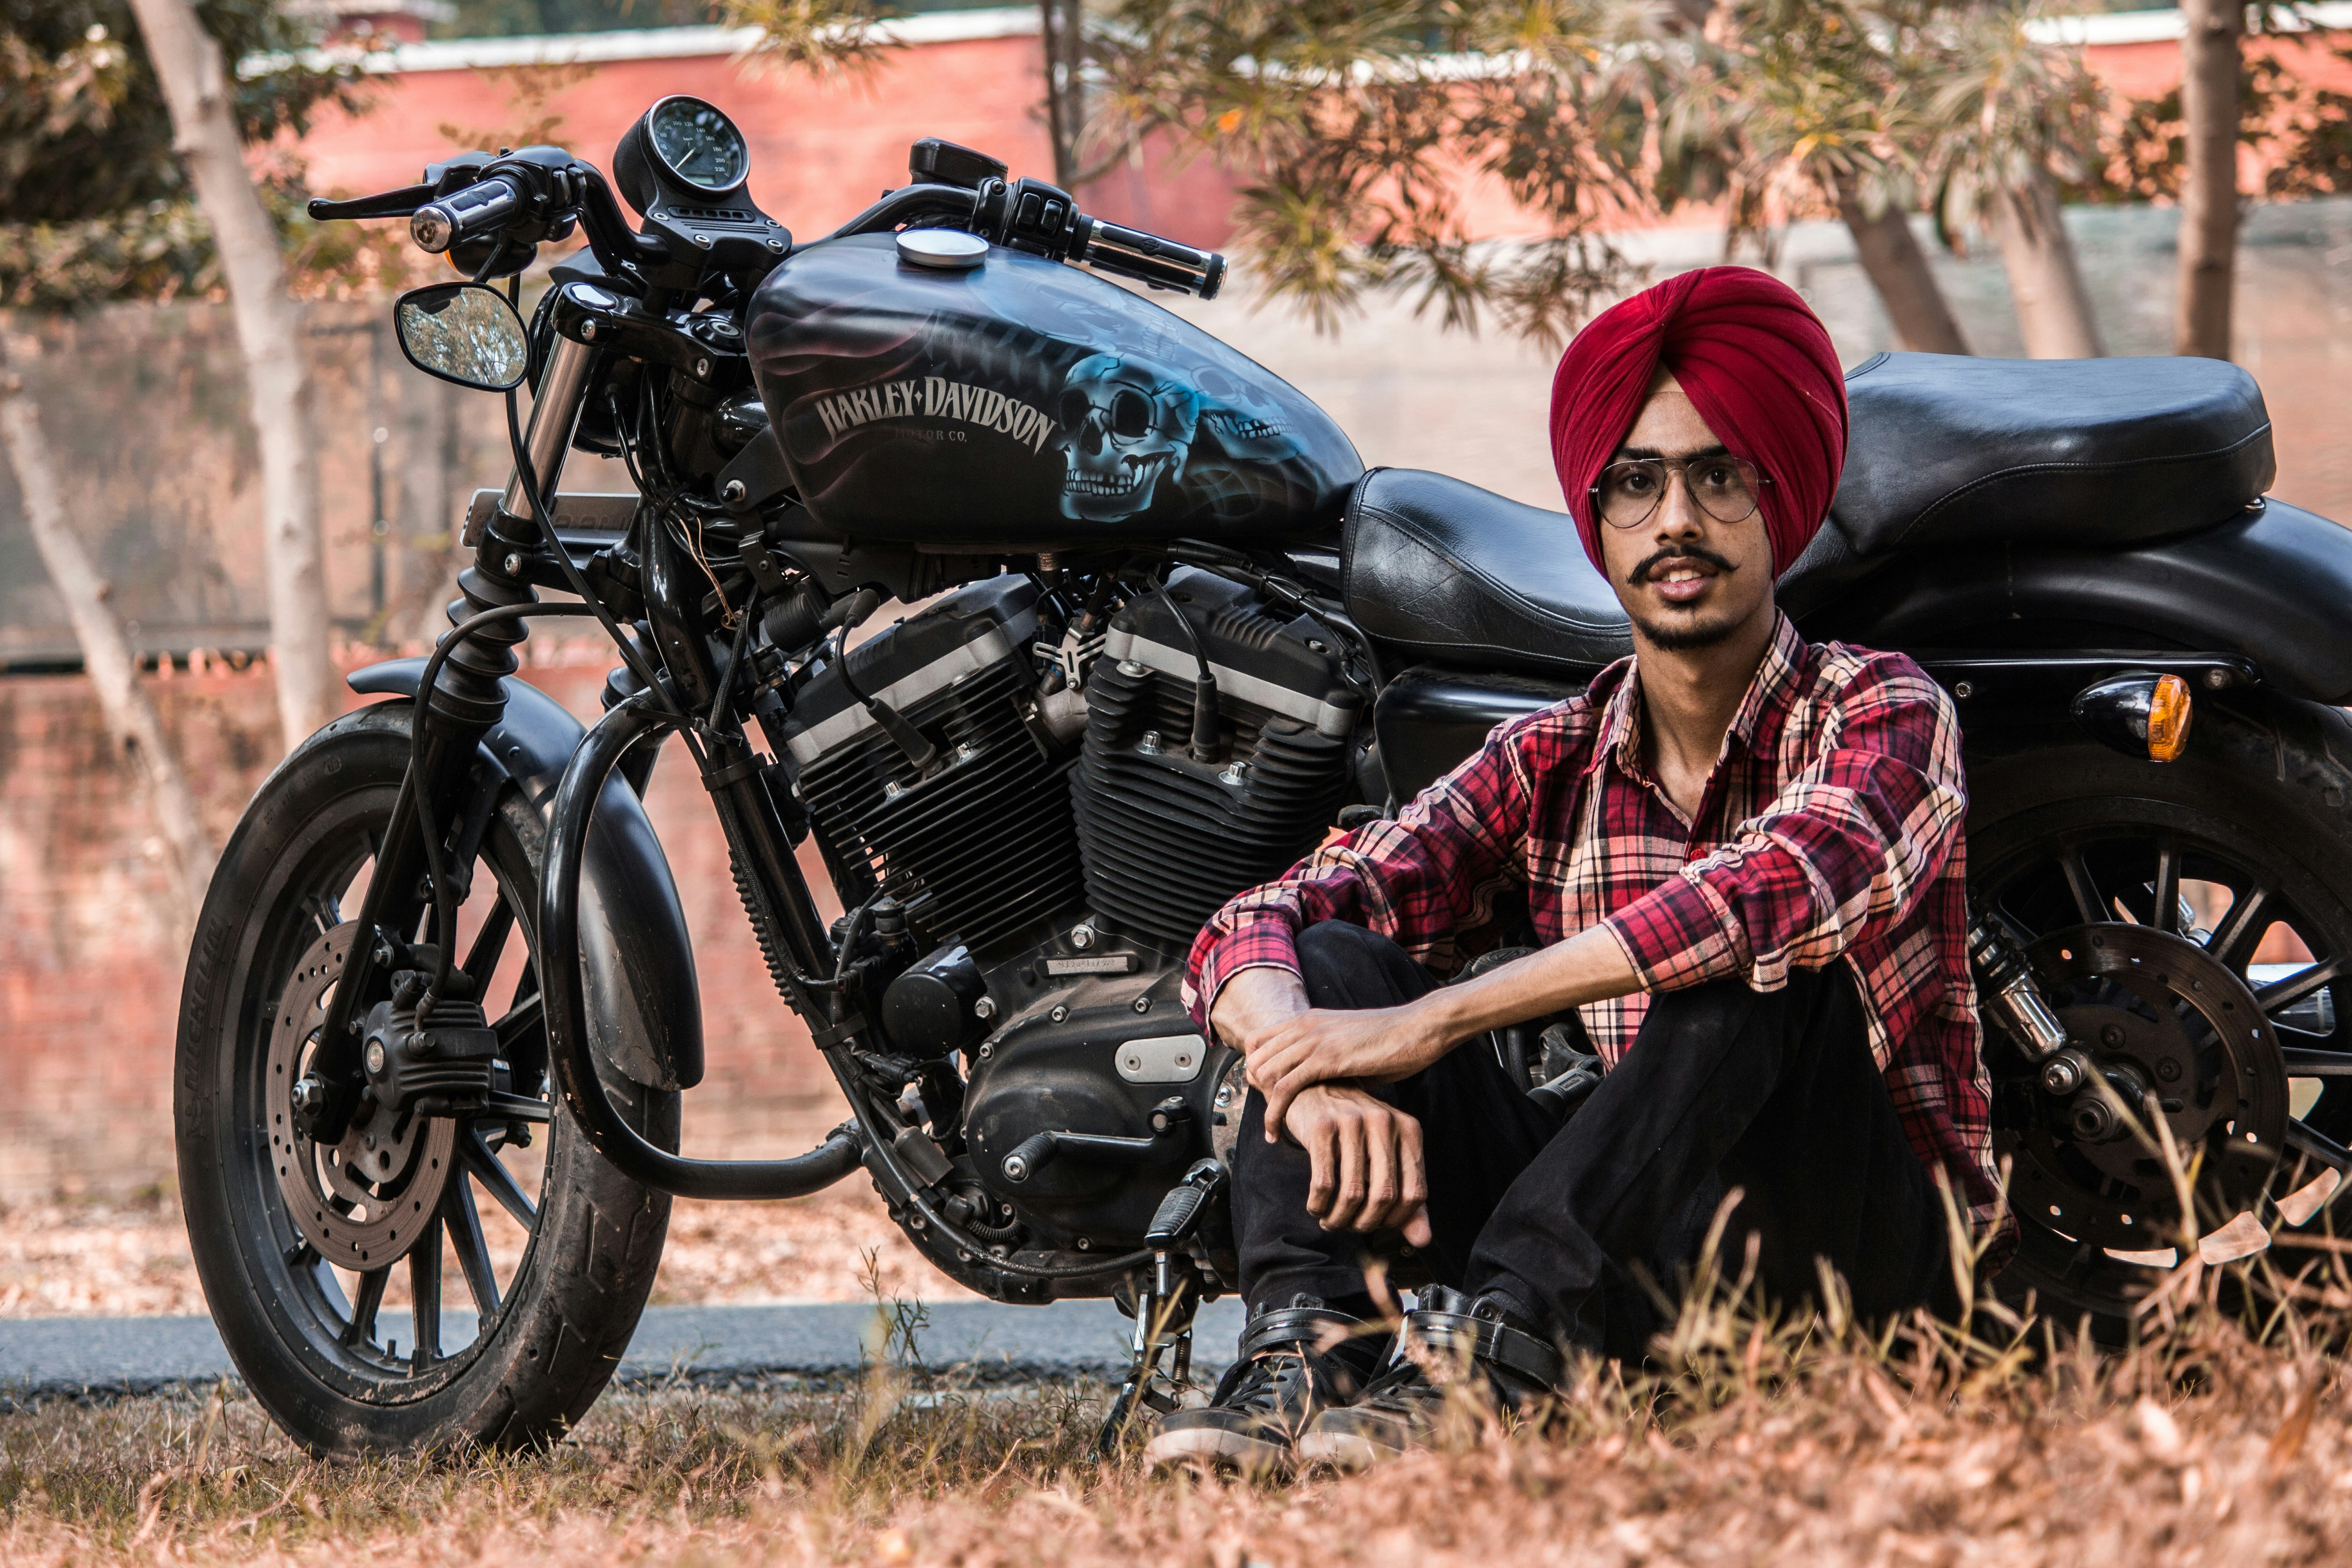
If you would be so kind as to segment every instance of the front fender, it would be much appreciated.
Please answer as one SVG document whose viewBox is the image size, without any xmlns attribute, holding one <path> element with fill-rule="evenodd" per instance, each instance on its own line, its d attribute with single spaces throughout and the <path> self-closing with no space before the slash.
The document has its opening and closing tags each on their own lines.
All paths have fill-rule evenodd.
<svg viewBox="0 0 2352 1568">
<path fill-rule="evenodd" d="M 580 931 L 590 1039 L 601 1056 L 635 1083 L 662 1089 L 690 1089 L 702 1079 L 705 1063 L 698 987 L 683 910 L 666 856 L 640 800 L 615 775 L 600 795 L 583 860 Z M 545 693 L 516 679 L 507 678 L 505 715 L 482 741 L 480 752 L 544 819 L 568 761 L 586 732 L 579 721 Z M 352 674 L 347 682 L 357 693 L 415 698 L 425 659 L 415 657 L 369 666 Z"/>
</svg>

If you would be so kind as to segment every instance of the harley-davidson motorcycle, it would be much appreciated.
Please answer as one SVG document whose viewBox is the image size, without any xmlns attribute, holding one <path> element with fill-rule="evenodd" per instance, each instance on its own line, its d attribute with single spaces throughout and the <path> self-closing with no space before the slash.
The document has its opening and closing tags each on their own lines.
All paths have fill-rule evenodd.
<svg viewBox="0 0 2352 1568">
<path fill-rule="evenodd" d="M 219 864 L 188 966 L 177 1050 L 176 1130 L 184 1207 L 208 1302 L 248 1387 L 295 1437 L 320 1453 L 543 1441 L 582 1415 L 611 1376 L 655 1280 L 671 1197 L 787 1199 L 866 1172 L 914 1246 L 954 1280 L 1004 1302 L 1110 1295 L 1136 1317 L 1134 1360 L 1110 1428 L 1184 1377 L 1192 1307 L 1236 1284 L 1223 1165 L 1240 1110 L 1237 1063 L 1179 1004 L 1186 949 L 1211 911 L 1346 827 L 1398 809 L 1508 718 L 1564 699 L 1631 647 L 1625 619 L 1563 517 L 1429 472 L 1364 468 L 1341 429 L 1291 386 L 1106 274 L 1209 299 L 1223 258 L 1082 214 L 1068 194 L 952 143 L 917 142 L 910 181 L 824 238 L 802 244 L 746 195 L 747 142 L 716 107 L 673 96 L 630 129 L 605 175 L 555 146 L 452 157 L 412 187 L 310 210 L 330 218 L 409 217 L 414 239 L 472 277 L 401 297 L 398 335 L 420 370 L 506 395 L 514 475 L 464 518 L 462 596 L 436 653 L 359 671 L 366 706 L 299 745 L 258 791 Z M 2025 363 L 1893 353 L 1852 373 L 1853 447 L 1832 521 L 1779 587 L 1804 636 L 1908 651 L 1958 701 L 1972 783 L 1968 855 L 1999 1142 L 2022 1238 L 1999 1288 L 2115 1332 L 2196 1237 L 2323 1227 L 2352 1135 L 2352 535 L 2263 493 L 2275 470 L 2263 398 L 2243 371 L 2201 359 Z M 816 1149 L 792 1160 L 681 1158 L 681 1100 L 705 1072 L 696 974 L 677 889 L 640 798 L 671 736 L 709 795 L 765 963 L 854 1113 Z M 513 676 L 529 617 L 593 615 L 621 652 L 591 728 Z M 1486 1042 L 1538 1092 L 1560 1074 L 1554 1033 L 1526 1026 Z M 620 457 L 635 495 L 562 491 L 571 450 Z M 538 246 L 578 232 L 526 329 L 514 303 Z M 795 856 L 811 842 L 845 914 L 826 921 Z M 851 635 L 887 600 L 922 607 L 853 647 Z"/>
</svg>

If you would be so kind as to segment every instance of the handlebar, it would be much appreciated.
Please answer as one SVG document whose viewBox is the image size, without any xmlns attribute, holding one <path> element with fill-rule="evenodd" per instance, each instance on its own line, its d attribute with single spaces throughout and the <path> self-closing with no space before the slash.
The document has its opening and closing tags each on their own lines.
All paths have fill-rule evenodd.
<svg viewBox="0 0 2352 1568">
<path fill-rule="evenodd" d="M 412 237 L 421 250 L 440 255 L 466 239 L 503 226 L 519 212 L 526 196 L 518 179 L 499 174 L 415 208 L 410 226 Z"/>
<path fill-rule="evenodd" d="M 888 194 L 836 231 L 836 236 L 887 232 L 909 225 L 955 226 L 1007 247 L 1060 261 L 1071 261 L 1209 300 L 1219 292 L 1227 268 L 1223 256 L 1081 213 L 1068 193 L 1036 178 L 1004 179 L 1001 162 L 929 139 L 917 144 L 911 164 L 917 182 Z M 523 245 L 567 235 L 574 214 L 607 268 L 668 259 L 662 238 L 633 233 L 603 175 L 560 147 L 536 146 L 504 154 L 468 153 L 426 169 L 426 183 L 347 202 L 310 201 L 310 216 L 323 220 L 411 216 L 411 237 L 426 252 L 439 254 L 477 237 L 502 230 Z"/>
<path fill-rule="evenodd" d="M 969 188 L 947 184 L 918 183 L 890 192 L 835 231 L 835 237 L 894 230 L 905 225 L 932 223 L 966 229 L 995 243 L 1056 260 L 1072 260 L 1162 288 L 1212 299 L 1219 292 L 1227 268 L 1222 256 L 1080 213 L 1067 194 L 1046 183 L 1028 178 L 1009 182 L 991 174 Z"/>
</svg>

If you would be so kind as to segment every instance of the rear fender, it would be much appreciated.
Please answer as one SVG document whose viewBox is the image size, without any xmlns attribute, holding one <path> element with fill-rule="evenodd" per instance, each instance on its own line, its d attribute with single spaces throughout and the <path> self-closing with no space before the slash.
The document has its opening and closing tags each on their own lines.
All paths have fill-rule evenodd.
<svg viewBox="0 0 2352 1568">
<path fill-rule="evenodd" d="M 2214 529 L 2129 549 L 2030 551 L 2015 543 L 1903 558 L 1797 618 L 1808 638 L 1833 637 L 1865 647 L 1910 650 L 1983 647 L 2077 647 L 2203 650 L 2238 655 L 2254 662 L 2263 684 L 2292 698 L 2339 706 L 2352 700 L 2352 531 L 2298 507 L 2272 500 Z M 2052 639 L 2031 637 L 2035 622 L 2050 627 Z"/>
<path fill-rule="evenodd" d="M 583 867 L 580 931 L 590 1038 L 599 1054 L 635 1083 L 660 1089 L 691 1089 L 704 1077 L 704 1050 L 698 982 L 682 906 L 666 857 L 641 802 L 617 775 L 607 783 L 598 801 Z M 517 679 L 507 678 L 505 715 L 482 741 L 480 753 L 545 819 L 568 760 L 586 732 L 580 721 L 546 694 Z M 374 665 L 352 673 L 347 683 L 358 693 L 415 698 L 425 659 L 415 657 Z"/>
</svg>

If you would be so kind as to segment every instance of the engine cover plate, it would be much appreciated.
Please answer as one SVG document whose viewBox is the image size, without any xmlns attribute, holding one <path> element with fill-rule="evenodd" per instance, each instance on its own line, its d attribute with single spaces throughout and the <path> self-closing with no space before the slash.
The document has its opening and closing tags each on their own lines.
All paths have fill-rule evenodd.
<svg viewBox="0 0 2352 1568">
<path fill-rule="evenodd" d="M 1179 975 L 1170 968 L 1150 974 L 1093 977 L 1039 994 L 988 1037 L 985 1058 L 973 1054 L 964 1124 L 979 1178 L 996 1196 L 1015 1205 L 1024 1221 L 1066 1245 L 1083 1236 L 1097 1247 L 1139 1243 L 1160 1199 L 1192 1162 L 1211 1153 L 1217 1115 L 1216 1088 L 1234 1053 L 1208 1041 L 1183 1014 L 1176 995 Z M 1063 1131 L 1125 1138 L 1150 1138 L 1152 1109 L 1173 1095 L 1181 1098 L 1192 1111 L 1189 1135 L 1171 1140 L 1164 1162 L 1126 1165 L 1066 1153 L 1016 1184 L 1002 1173 L 1004 1157 L 1038 1131 Z"/>
</svg>

